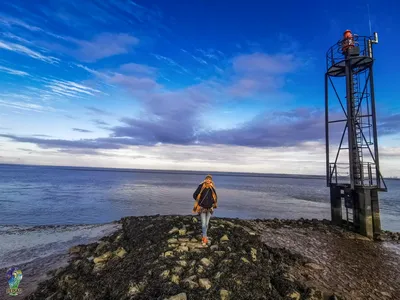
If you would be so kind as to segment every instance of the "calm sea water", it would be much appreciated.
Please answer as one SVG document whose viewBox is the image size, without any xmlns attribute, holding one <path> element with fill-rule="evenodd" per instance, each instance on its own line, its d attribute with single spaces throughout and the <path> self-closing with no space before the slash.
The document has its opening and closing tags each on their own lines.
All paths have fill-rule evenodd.
<svg viewBox="0 0 400 300">
<path fill-rule="evenodd" d="M 190 214 L 193 203 L 192 194 L 205 174 L 106 170 L 58 168 L 50 167 L 0 165 L 0 268 L 12 264 L 16 261 L 30 261 L 39 255 L 43 256 L 64 250 L 71 245 L 89 241 L 109 232 L 115 227 L 111 222 L 125 216 L 164 214 Z M 219 198 L 219 207 L 215 216 L 226 217 L 253 218 L 307 218 L 330 219 L 329 190 L 325 185 L 325 178 L 274 175 L 256 176 L 216 173 L 214 177 Z M 387 230 L 400 231 L 400 180 L 387 180 L 389 192 L 380 194 L 382 225 Z"/>
</svg>

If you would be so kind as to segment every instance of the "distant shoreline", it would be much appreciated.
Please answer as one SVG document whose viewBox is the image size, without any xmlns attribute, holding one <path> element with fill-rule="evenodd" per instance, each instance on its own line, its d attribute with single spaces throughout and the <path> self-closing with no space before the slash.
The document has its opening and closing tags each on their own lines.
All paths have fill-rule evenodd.
<svg viewBox="0 0 400 300">
<path fill-rule="evenodd" d="M 35 167 L 68 170 L 87 171 L 97 171 L 120 172 L 129 172 L 152 173 L 166 173 L 171 174 L 194 175 L 202 175 L 210 173 L 214 175 L 229 176 L 258 177 L 266 177 L 289 178 L 306 178 L 321 179 L 325 179 L 325 175 L 292 174 L 278 173 L 267 173 L 245 172 L 211 171 L 204 171 L 196 170 L 192 171 L 186 170 L 150 169 L 119 168 L 112 168 L 90 167 L 63 166 L 49 165 L 40 165 L 18 164 L 8 164 L 0 163 L 0 167 L 3 166 Z"/>
<path fill-rule="evenodd" d="M 226 176 L 247 177 L 264 177 L 271 178 L 310 179 L 318 179 L 325 180 L 327 175 L 303 174 L 274 173 L 241 172 L 215 171 L 204 171 L 196 170 L 192 171 L 186 170 L 153 169 L 145 169 L 123 168 L 111 168 L 93 167 L 89 167 L 81 166 L 83 167 L 71 166 L 43 165 L 17 164 L 9 164 L 0 163 L 0 167 L 5 166 L 35 167 L 64 170 L 85 171 L 110 172 L 123 172 L 140 173 L 161 174 L 163 173 L 185 175 L 199 175 L 203 176 L 210 173 L 214 175 Z M 386 180 L 400 180 L 400 178 L 394 177 L 385 177 Z"/>
</svg>

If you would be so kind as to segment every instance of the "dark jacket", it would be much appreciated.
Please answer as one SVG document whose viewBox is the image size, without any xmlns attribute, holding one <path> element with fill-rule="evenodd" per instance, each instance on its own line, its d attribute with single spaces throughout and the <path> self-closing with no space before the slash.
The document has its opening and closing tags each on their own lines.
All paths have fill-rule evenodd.
<svg viewBox="0 0 400 300">
<path fill-rule="evenodd" d="M 200 206 L 207 209 L 213 207 L 214 201 L 213 197 L 212 196 L 212 190 L 213 190 L 217 198 L 217 195 L 216 190 L 212 187 L 210 188 L 205 188 L 200 196 L 200 198 L 198 202 L 199 206 Z M 196 200 L 199 193 L 200 193 L 202 186 L 202 184 L 200 184 L 196 190 L 193 195 L 193 198 Z"/>
</svg>

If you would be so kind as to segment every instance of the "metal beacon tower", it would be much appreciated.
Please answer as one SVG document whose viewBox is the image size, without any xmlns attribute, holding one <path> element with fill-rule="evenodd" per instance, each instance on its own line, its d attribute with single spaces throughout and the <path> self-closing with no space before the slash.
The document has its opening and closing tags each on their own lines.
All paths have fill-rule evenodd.
<svg viewBox="0 0 400 300">
<path fill-rule="evenodd" d="M 378 192 L 388 190 L 379 168 L 378 137 L 377 131 L 373 74 L 373 45 L 378 43 L 378 36 L 376 32 L 373 37 L 365 37 L 352 34 L 351 30 L 346 30 L 341 40 L 329 49 L 326 56 L 327 70 L 325 77 L 325 110 L 327 187 L 330 187 L 331 213 L 332 222 L 337 225 L 346 225 L 362 235 L 373 238 L 381 232 Z M 346 92 L 343 102 L 334 82 Z M 332 146 L 338 147 L 336 153 L 333 152 Z M 333 153 L 333 159 L 329 158 Z"/>
</svg>

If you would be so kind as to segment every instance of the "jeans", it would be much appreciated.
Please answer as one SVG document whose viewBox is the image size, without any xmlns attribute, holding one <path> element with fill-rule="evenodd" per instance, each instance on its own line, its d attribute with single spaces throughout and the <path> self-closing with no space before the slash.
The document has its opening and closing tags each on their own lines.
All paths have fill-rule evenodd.
<svg viewBox="0 0 400 300">
<path fill-rule="evenodd" d="M 207 231 L 209 223 L 211 217 L 211 213 L 209 212 L 203 212 L 200 214 L 202 225 L 202 233 L 203 237 L 207 237 Z"/>
</svg>

